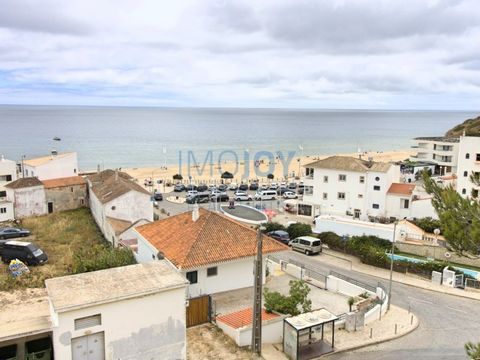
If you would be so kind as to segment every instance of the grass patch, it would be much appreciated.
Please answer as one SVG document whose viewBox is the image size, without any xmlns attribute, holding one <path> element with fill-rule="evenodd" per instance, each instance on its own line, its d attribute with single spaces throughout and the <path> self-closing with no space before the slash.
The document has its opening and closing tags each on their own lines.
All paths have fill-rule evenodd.
<svg viewBox="0 0 480 360">
<path fill-rule="evenodd" d="M 110 248 L 96 224 L 88 208 L 81 208 L 42 216 L 23 219 L 21 226 L 30 230 L 33 235 L 31 239 L 18 239 L 33 242 L 46 252 L 49 258 L 45 265 L 30 267 L 30 274 L 23 275 L 17 279 L 11 277 L 5 264 L 0 264 L 0 290 L 10 290 L 31 287 L 44 287 L 45 279 L 98 269 L 122 265 L 118 264 L 112 265 L 107 261 L 100 266 L 83 266 L 81 262 L 85 259 L 87 254 L 105 258 L 104 253 L 114 253 L 118 250 Z M 123 256 L 122 261 L 131 262 L 133 255 L 126 261 Z"/>
</svg>

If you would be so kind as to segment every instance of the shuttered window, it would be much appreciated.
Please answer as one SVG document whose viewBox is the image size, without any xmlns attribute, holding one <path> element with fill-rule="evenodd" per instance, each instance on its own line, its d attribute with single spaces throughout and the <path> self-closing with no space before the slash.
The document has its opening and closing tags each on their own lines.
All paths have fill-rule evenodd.
<svg viewBox="0 0 480 360">
<path fill-rule="evenodd" d="M 95 326 L 101 325 L 101 314 L 91 316 L 77 319 L 74 320 L 74 326 L 75 330 L 78 330 L 87 328 Z"/>
</svg>

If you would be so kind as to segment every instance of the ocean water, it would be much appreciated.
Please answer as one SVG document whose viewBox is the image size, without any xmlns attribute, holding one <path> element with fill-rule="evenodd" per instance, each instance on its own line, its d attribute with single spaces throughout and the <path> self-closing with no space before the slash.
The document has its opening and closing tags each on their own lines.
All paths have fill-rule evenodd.
<svg viewBox="0 0 480 360">
<path fill-rule="evenodd" d="M 40 106 L 0 106 L 0 153 L 11 159 L 19 161 L 22 155 L 29 157 L 45 155 L 52 150 L 78 152 L 80 169 L 85 170 L 112 167 L 130 167 L 161 166 L 165 164 L 177 164 L 181 155 L 184 163 L 190 150 L 199 162 L 203 162 L 208 151 L 212 151 L 213 161 L 217 161 L 221 151 L 234 151 L 242 160 L 246 150 L 251 158 L 260 151 L 281 152 L 295 151 L 300 156 L 302 147 L 305 155 L 355 152 L 359 149 L 379 151 L 410 149 L 412 137 L 441 135 L 451 127 L 478 114 L 473 112 L 449 111 L 304 110 L 266 109 L 216 109 L 116 107 Z M 235 157 L 229 152 L 223 154 L 222 160 L 231 160 Z M 60 137 L 62 141 L 53 141 L 53 137 Z"/>
</svg>

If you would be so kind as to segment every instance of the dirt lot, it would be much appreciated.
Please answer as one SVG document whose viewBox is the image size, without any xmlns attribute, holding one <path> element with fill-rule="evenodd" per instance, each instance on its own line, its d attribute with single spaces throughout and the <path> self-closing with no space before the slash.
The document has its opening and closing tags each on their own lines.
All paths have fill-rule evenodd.
<svg viewBox="0 0 480 360">
<path fill-rule="evenodd" d="M 248 350 L 238 347 L 232 339 L 225 335 L 222 331 L 212 324 L 206 324 L 187 329 L 187 359 L 195 360 L 226 359 L 242 360 L 253 359 L 260 359 L 256 357 L 252 357 L 252 355 Z"/>
<path fill-rule="evenodd" d="M 72 270 L 73 256 L 76 250 L 80 248 L 90 247 L 103 242 L 103 237 L 96 225 L 90 213 L 89 209 L 84 208 L 75 210 L 56 213 L 38 217 L 27 218 L 22 221 L 21 227 L 28 229 L 32 232 L 32 237 L 17 239 L 23 241 L 32 241 L 48 254 L 49 258 L 48 263 L 42 266 L 30 267 L 30 274 L 23 275 L 21 279 L 13 279 L 8 272 L 7 266 L 2 263 L 0 266 L 0 291 L 21 288 L 31 288 L 35 287 L 40 288 L 44 287 L 44 280 L 48 278 L 70 274 Z"/>
</svg>

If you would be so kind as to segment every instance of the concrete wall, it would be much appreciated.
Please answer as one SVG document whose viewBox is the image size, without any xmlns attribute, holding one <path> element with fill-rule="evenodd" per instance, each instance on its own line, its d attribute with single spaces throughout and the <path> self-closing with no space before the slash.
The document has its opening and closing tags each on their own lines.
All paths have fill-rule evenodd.
<svg viewBox="0 0 480 360">
<path fill-rule="evenodd" d="M 12 220 L 14 220 L 14 205 L 12 202 L 8 201 L 0 201 L 0 222 Z"/>
<path fill-rule="evenodd" d="M 49 202 L 53 202 L 53 211 L 55 212 L 76 209 L 87 205 L 87 189 L 86 184 L 82 185 L 76 185 L 64 187 L 51 188 L 45 189 L 47 205 Z"/>
<path fill-rule="evenodd" d="M 262 321 L 262 344 L 277 344 L 283 342 L 283 321 L 286 316 L 282 315 L 277 318 L 267 321 Z M 217 325 L 227 336 L 233 339 L 238 346 L 242 347 L 251 345 L 252 337 L 252 326 L 250 325 L 236 329 L 231 327 L 224 323 L 218 320 Z"/>
<path fill-rule="evenodd" d="M 331 275 L 327 276 L 327 287 L 328 291 L 337 292 L 349 296 L 357 296 L 361 294 L 366 292 L 370 294 L 375 294 L 359 286 L 353 284 L 344 280 L 337 278 Z"/>
<path fill-rule="evenodd" d="M 476 153 L 480 154 L 480 137 L 461 136 L 460 141 L 458 159 L 457 182 L 457 192 L 464 197 L 471 196 L 472 189 L 478 189 L 470 180 L 469 178 L 472 172 L 480 172 L 480 162 L 476 161 Z M 467 159 L 467 154 L 469 154 L 469 159 Z M 464 176 L 465 171 L 468 176 Z"/>
<path fill-rule="evenodd" d="M 393 224 L 381 224 L 356 220 L 333 218 L 325 217 L 321 217 L 316 219 L 316 224 L 314 230 L 315 233 L 319 233 L 327 231 L 331 231 L 341 236 L 344 235 L 357 236 L 368 235 L 372 235 L 392 241 L 393 237 Z"/>
<path fill-rule="evenodd" d="M 59 178 L 70 177 L 78 175 L 78 162 L 76 153 L 71 153 L 65 155 L 54 157 L 56 156 L 52 156 L 53 160 L 41 165 L 35 166 L 31 166 L 24 163 L 25 175 L 27 177 L 36 177 L 41 180 L 45 180 Z"/>
<path fill-rule="evenodd" d="M 386 217 L 394 217 L 398 219 L 410 218 L 411 207 L 412 205 L 411 197 L 409 196 L 393 194 L 387 194 L 386 201 Z M 408 208 L 404 208 L 404 201 L 408 199 L 409 203 Z"/>
<path fill-rule="evenodd" d="M 56 359 L 71 360 L 71 339 L 104 331 L 105 345 L 105 359 L 112 359 L 132 360 L 141 358 L 154 360 L 167 359 L 186 359 L 186 328 L 185 287 L 152 295 L 100 305 L 58 314 L 54 319 L 53 340 Z M 74 330 L 74 319 L 100 314 L 103 320 L 101 325 L 79 330 Z"/>
<path fill-rule="evenodd" d="M 43 185 L 31 187 L 16 189 L 8 189 L 7 191 L 9 198 L 14 198 L 14 206 L 15 218 L 22 218 L 26 217 L 33 216 L 43 215 L 47 213 L 47 207 L 46 202 L 45 191 Z"/>
</svg>

